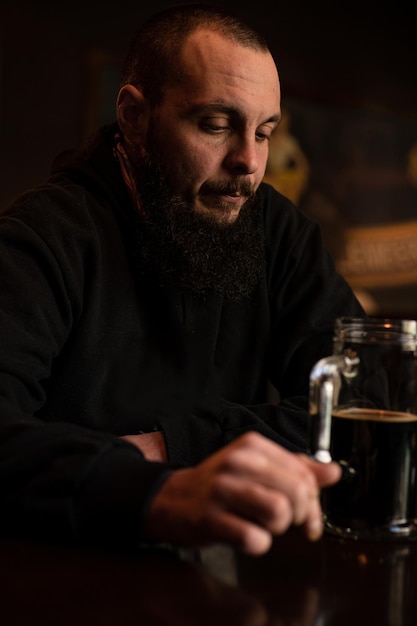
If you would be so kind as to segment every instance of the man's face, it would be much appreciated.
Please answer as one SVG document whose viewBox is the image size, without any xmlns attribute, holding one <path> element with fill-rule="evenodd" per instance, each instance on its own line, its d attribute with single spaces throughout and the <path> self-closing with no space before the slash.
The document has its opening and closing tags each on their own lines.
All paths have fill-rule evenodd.
<svg viewBox="0 0 417 626">
<path fill-rule="evenodd" d="M 210 31 L 199 31 L 188 40 L 180 61 L 183 72 L 175 84 L 167 89 L 163 101 L 149 117 L 143 143 L 130 153 L 141 211 L 147 217 L 138 221 L 138 252 L 140 272 L 162 283 L 174 283 L 200 293 L 212 288 L 232 299 L 239 299 L 251 293 L 259 277 L 263 264 L 263 243 L 260 225 L 260 211 L 254 194 L 264 175 L 268 153 L 268 140 L 279 119 L 279 84 L 275 65 L 270 55 L 241 47 Z"/>
<path fill-rule="evenodd" d="M 210 30 L 200 30 L 193 34 L 185 44 L 178 62 L 181 72 L 179 79 L 167 89 L 162 103 L 151 118 L 146 151 L 157 153 L 160 168 L 174 194 L 197 213 L 219 223 L 225 224 L 234 222 L 247 198 L 256 191 L 264 175 L 268 154 L 268 141 L 280 117 L 280 91 L 277 71 L 271 55 L 243 47 Z"/>
</svg>

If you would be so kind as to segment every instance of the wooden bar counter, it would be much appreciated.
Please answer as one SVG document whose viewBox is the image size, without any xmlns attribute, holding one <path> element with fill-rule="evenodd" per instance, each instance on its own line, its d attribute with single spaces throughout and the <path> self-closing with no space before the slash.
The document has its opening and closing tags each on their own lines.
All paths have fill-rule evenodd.
<svg viewBox="0 0 417 626">
<path fill-rule="evenodd" d="M 126 626 L 348 626 L 415 626 L 417 622 L 417 542 L 393 543 L 370 543 L 340 540 L 326 536 L 316 543 L 309 543 L 296 528 L 276 539 L 270 552 L 262 557 L 251 557 L 238 554 L 223 546 L 197 551 L 176 551 L 166 547 L 155 549 L 143 548 L 129 554 L 87 548 L 56 546 L 3 538 L 0 543 L 0 623 L 4 626 Z"/>
</svg>

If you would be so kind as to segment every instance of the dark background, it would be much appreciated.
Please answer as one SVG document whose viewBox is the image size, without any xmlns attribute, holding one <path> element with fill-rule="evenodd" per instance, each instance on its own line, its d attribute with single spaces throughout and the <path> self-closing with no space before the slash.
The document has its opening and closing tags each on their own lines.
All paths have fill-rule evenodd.
<svg viewBox="0 0 417 626">
<path fill-rule="evenodd" d="M 103 2 L 72 0 L 0 0 L 0 210 L 22 191 L 47 178 L 52 159 L 59 151 L 78 145 L 106 117 L 111 116 L 113 110 L 112 93 L 105 95 L 103 88 L 109 85 L 114 92 L 117 68 L 137 25 L 154 11 L 175 3 L 161 0 Z M 417 128 L 417 17 L 414 0 L 392 3 L 371 1 L 331 2 L 290 0 L 286 2 L 262 0 L 243 5 L 232 0 L 221 0 L 217 3 L 236 10 L 264 33 L 278 64 L 284 103 L 293 101 L 302 112 L 307 149 L 307 136 L 316 137 L 309 156 L 313 159 L 321 141 L 319 129 L 314 136 L 314 120 L 326 118 L 326 106 L 333 117 L 344 110 L 365 115 L 378 124 L 382 115 L 401 123 L 403 128 Z M 321 170 L 321 176 L 330 180 L 335 174 L 325 165 Z M 368 210 L 379 211 L 377 203 Z"/>
<path fill-rule="evenodd" d="M 121 0 L 114 2 L 92 2 L 76 0 L 2 0 L 0 8 L 0 208 L 20 191 L 44 178 L 55 153 L 80 142 L 91 126 L 91 101 L 94 97 L 91 72 L 91 60 L 97 50 L 123 54 L 137 25 L 155 10 L 174 3 L 154 0 L 148 2 Z M 237 9 L 265 34 L 277 59 L 284 97 L 296 96 L 312 102 L 364 107 L 374 111 L 392 110 L 401 115 L 417 117 L 417 68 L 416 15 L 411 2 L 382 3 L 366 1 L 360 2 L 256 1 L 253 5 L 224 0 L 218 4 Z"/>
</svg>

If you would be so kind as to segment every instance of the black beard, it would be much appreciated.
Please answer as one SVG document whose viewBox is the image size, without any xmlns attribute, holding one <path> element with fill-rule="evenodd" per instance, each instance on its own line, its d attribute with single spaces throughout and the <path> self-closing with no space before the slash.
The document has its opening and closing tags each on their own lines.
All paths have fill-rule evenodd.
<svg viewBox="0 0 417 626">
<path fill-rule="evenodd" d="M 212 290 L 233 301 L 239 301 L 247 297 L 254 290 L 262 271 L 264 261 L 261 213 L 255 194 L 250 196 L 233 223 L 222 222 L 205 215 L 198 214 L 187 202 L 173 194 L 169 185 L 157 166 L 139 156 L 133 164 L 139 203 L 146 217 L 137 216 L 136 240 L 137 247 L 135 256 L 137 269 L 143 278 L 161 286 L 171 285 L 203 295 Z M 212 186 L 206 185 L 205 193 L 220 191 Z M 248 192 L 244 183 L 233 187 Z M 232 185 L 227 185 L 228 193 L 232 193 Z"/>
</svg>

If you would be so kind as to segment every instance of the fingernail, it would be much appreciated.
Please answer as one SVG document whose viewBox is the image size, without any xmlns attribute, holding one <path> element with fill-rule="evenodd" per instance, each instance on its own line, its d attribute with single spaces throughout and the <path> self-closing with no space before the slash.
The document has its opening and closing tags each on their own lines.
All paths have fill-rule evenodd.
<svg viewBox="0 0 417 626">
<path fill-rule="evenodd" d="M 313 520 L 308 524 L 307 531 L 307 538 L 311 541 L 317 541 L 321 537 L 323 529 L 322 521 L 320 520 Z"/>
</svg>

